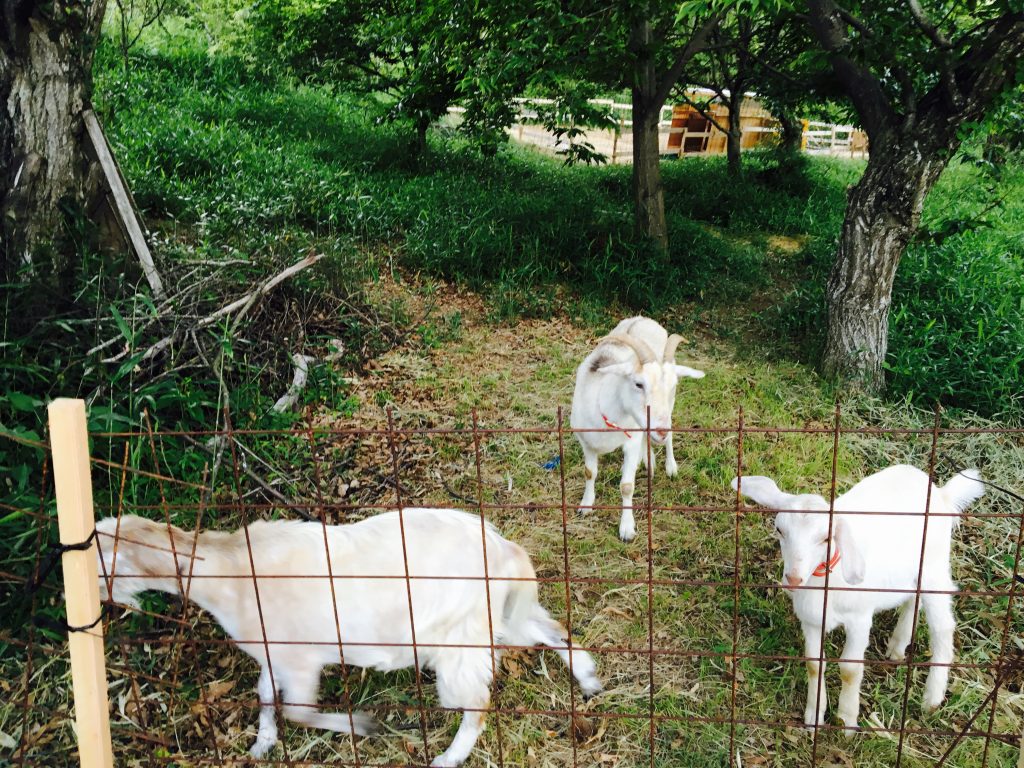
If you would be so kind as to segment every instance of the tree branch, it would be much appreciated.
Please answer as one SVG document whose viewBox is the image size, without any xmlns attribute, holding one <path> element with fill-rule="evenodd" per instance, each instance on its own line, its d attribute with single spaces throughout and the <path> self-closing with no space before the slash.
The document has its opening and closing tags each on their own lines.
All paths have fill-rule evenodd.
<svg viewBox="0 0 1024 768">
<path fill-rule="evenodd" d="M 661 80 L 656 87 L 652 106 L 658 110 L 664 104 L 672 89 L 680 78 L 684 69 L 696 55 L 706 48 L 710 35 L 719 25 L 724 14 L 720 11 L 711 15 L 692 36 L 671 66 L 664 74 Z"/>
<path fill-rule="evenodd" d="M 916 24 L 933 43 L 940 48 L 948 50 L 952 47 L 952 43 L 941 31 L 938 27 L 931 22 L 918 0 L 906 0 L 907 5 Z"/>
<path fill-rule="evenodd" d="M 877 141 L 880 134 L 893 126 L 895 119 L 894 109 L 878 78 L 867 69 L 853 61 L 847 54 L 850 44 L 845 28 L 848 23 L 841 8 L 832 0 L 809 0 L 808 5 L 812 30 L 821 45 L 827 53 L 834 72 L 845 88 L 860 116 L 868 135 L 873 141 Z"/>
<path fill-rule="evenodd" d="M 711 112 L 706 111 L 707 101 L 703 105 L 693 100 L 683 91 L 680 95 L 682 100 L 696 110 L 717 129 L 724 134 L 728 134 L 728 129 L 718 122 Z"/>
</svg>

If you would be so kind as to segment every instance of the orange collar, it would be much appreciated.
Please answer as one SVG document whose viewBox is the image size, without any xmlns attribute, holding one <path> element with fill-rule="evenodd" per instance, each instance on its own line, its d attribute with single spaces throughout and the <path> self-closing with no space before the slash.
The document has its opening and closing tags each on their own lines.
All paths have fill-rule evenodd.
<svg viewBox="0 0 1024 768">
<path fill-rule="evenodd" d="M 813 576 L 818 577 L 822 577 L 826 575 L 826 573 L 831 573 L 840 560 L 841 554 L 837 546 L 828 562 L 821 562 L 813 572 Z"/>
<path fill-rule="evenodd" d="M 606 416 L 602 413 L 602 418 L 607 427 L 618 430 L 622 431 L 627 438 L 631 438 L 631 435 L 629 431 L 613 422 Z"/>
</svg>

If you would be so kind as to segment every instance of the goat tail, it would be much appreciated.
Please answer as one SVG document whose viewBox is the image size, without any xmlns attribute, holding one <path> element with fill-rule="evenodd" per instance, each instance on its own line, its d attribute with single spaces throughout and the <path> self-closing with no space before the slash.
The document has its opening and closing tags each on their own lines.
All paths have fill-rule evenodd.
<svg viewBox="0 0 1024 768">
<path fill-rule="evenodd" d="M 980 473 L 976 468 L 962 470 L 952 477 L 941 489 L 943 495 L 948 505 L 956 512 L 960 513 L 984 494 L 985 488 Z M 959 523 L 958 517 L 955 523 Z"/>
<path fill-rule="evenodd" d="M 506 542 L 510 556 L 504 577 L 511 579 L 507 597 L 503 609 L 504 624 L 509 635 L 517 637 L 527 633 L 525 629 L 533 619 L 535 610 L 539 603 L 536 574 L 529 556 L 523 548 L 511 542 Z"/>
</svg>

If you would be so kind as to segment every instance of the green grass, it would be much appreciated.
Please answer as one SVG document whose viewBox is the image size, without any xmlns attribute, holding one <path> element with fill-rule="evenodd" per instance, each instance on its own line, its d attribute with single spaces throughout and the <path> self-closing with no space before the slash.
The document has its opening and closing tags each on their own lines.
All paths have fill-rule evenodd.
<svg viewBox="0 0 1024 768">
<path fill-rule="evenodd" d="M 425 161 L 411 162 L 409 136 L 377 119 L 383 105 L 330 89 L 294 86 L 249 74 L 236 59 L 184 52 L 135 56 L 133 80 L 126 84 L 108 45 L 99 56 L 98 101 L 135 192 L 150 221 L 185 233 L 191 250 L 199 254 L 232 249 L 243 257 L 330 241 L 388 250 L 388 258 L 409 269 L 461 282 L 489 297 L 495 320 L 550 316 L 565 309 L 587 323 L 610 307 L 613 314 L 639 310 L 664 318 L 685 303 L 719 309 L 727 327 L 749 327 L 746 303 L 757 290 L 771 297 L 760 310 L 759 343 L 811 363 L 819 353 L 824 325 L 823 289 L 843 214 L 846 188 L 857 180 L 863 162 L 821 159 L 782 165 L 769 153 L 748 154 L 742 182 L 728 180 L 720 158 L 663 163 L 671 249 L 660 255 L 632 235 L 629 167 L 565 168 L 526 150 L 509 150 L 494 158 L 482 158 L 453 136 L 437 134 Z M 969 223 L 989 202 L 988 186 L 972 167 L 954 164 L 926 202 L 925 227 L 956 233 L 940 242 L 920 242 L 909 249 L 895 283 L 888 364 L 891 395 L 1018 418 L 1024 359 L 1024 299 L 1021 232 L 1024 228 L 1024 171 L 1011 166 L 994 190 L 1007 203 L 980 227 Z M 780 235 L 795 245 L 783 252 L 772 245 Z"/>
<path fill-rule="evenodd" d="M 732 650 L 734 533 L 733 497 L 727 486 L 738 456 L 738 408 L 742 406 L 745 426 L 818 427 L 820 435 L 744 433 L 744 472 L 769 474 L 788 490 L 826 492 L 831 473 L 834 409 L 800 367 L 732 357 L 718 342 L 688 345 L 680 354 L 709 372 L 705 379 L 682 386 L 674 422 L 681 427 L 736 427 L 732 432 L 680 433 L 675 440 L 681 475 L 670 481 L 658 467 L 652 481 L 654 507 L 721 507 L 729 511 L 656 511 L 651 560 L 654 577 L 684 583 L 654 588 L 650 605 L 645 583 L 622 583 L 647 577 L 646 477 L 638 478 L 638 539 L 628 546 L 617 539 L 618 470 L 616 456 L 602 459 L 596 501 L 608 508 L 580 516 L 572 508 L 582 489 L 579 449 L 567 435 L 565 458 L 567 520 L 563 530 L 559 473 L 541 467 L 557 450 L 557 434 L 495 433 L 481 437 L 482 492 L 491 520 L 530 551 L 543 584 L 541 599 L 557 618 L 566 617 L 563 542 L 567 542 L 572 596 L 571 620 L 577 642 L 595 648 L 606 692 L 587 704 L 575 699 L 583 717 L 578 763 L 595 764 L 610 754 L 621 768 L 649 765 L 648 622 L 652 606 L 654 647 L 674 652 L 654 657 L 654 705 L 656 766 L 721 766 L 729 753 L 731 715 Z M 481 428 L 557 427 L 555 405 L 569 403 L 574 365 L 592 336 L 562 321 L 531 320 L 512 327 L 490 324 L 483 310 L 464 309 L 458 338 L 389 352 L 359 386 L 390 393 L 403 426 L 469 429 L 474 408 Z M 178 665 L 183 683 L 173 696 L 169 684 L 141 680 L 142 714 L 137 716 L 123 681 L 114 690 L 128 708 L 112 718 L 119 751 L 125 760 L 147 753 L 132 721 L 148 722 L 154 735 L 170 739 L 182 757 L 208 755 L 214 734 L 227 755 L 240 756 L 253 736 L 255 666 L 241 654 L 212 640 L 223 636 L 208 618 L 196 617 L 188 632 L 199 648 L 164 652 L 133 643 L 122 660 L 119 641 L 111 640 L 110 663 L 166 680 Z M 315 457 L 305 436 L 245 435 L 242 443 L 280 461 L 294 498 L 338 501 L 339 483 L 362 483 L 343 498 L 352 503 L 392 504 L 388 441 L 370 436 L 320 435 Z M 778 551 L 764 514 L 753 509 L 739 519 L 740 598 L 737 649 L 741 654 L 800 656 L 803 642 L 785 594 L 762 587 L 778 579 Z M 471 506 L 479 491 L 471 434 L 418 433 L 402 439 L 402 494 L 407 503 Z M 325 704 L 339 708 L 346 685 L 357 704 L 398 706 L 382 735 L 359 742 L 361 761 L 404 761 L 421 752 L 414 678 L 406 672 L 353 674 L 343 683 L 335 671 L 325 675 Z M 740 660 L 735 714 L 740 721 L 791 722 L 802 712 L 804 677 L 802 661 Z M 472 760 L 525 764 L 533 758 L 557 765 L 572 763 L 568 719 L 554 715 L 502 716 L 501 745 L 493 719 Z M 969 519 L 956 536 L 955 575 L 965 589 L 1005 589 L 1012 566 L 1014 519 Z M 568 677 L 555 656 L 513 654 L 497 692 L 498 705 L 548 711 L 570 708 Z M 869 471 L 900 460 L 927 466 L 931 438 L 843 434 L 836 467 L 841 491 Z M 958 463 L 980 464 L 991 479 L 1011 486 L 1024 470 L 1024 449 L 1018 435 L 974 433 L 942 436 L 940 447 Z M 899 721 L 906 671 L 876 663 L 894 617 L 881 615 L 876 622 L 865 679 L 862 724 L 891 726 Z M 992 682 L 988 671 L 955 670 L 948 701 L 935 716 L 919 712 L 923 671 L 914 671 L 908 713 L 909 727 L 941 730 L 961 724 L 979 707 Z M 957 659 L 985 665 L 998 656 L 1004 601 L 963 597 L 958 599 Z M 771 766 L 809 765 L 812 739 L 799 730 L 740 723 L 733 735 L 745 765 L 763 755 Z M 819 738 L 818 764 L 893 765 L 898 743 L 882 735 L 847 738 L 828 731 Z M 843 407 L 842 427 L 930 428 L 931 414 L 868 400 Z M 291 759 L 352 760 L 347 738 L 288 726 L 282 730 Z M 171 436 L 158 436 L 155 459 L 145 439 L 128 443 L 133 466 L 194 477 L 201 454 L 172 467 L 159 458 L 183 451 Z M 226 530 L 239 522 L 229 473 L 204 512 L 205 525 Z M 160 484 L 130 474 L 124 510 L 160 515 Z M 167 637 L 177 626 L 160 618 L 130 616 L 114 622 L 113 638 Z M 51 662 L 38 686 L 36 713 L 62 708 L 63 662 Z M 911 735 L 902 762 L 912 768 L 932 765 L 948 740 Z M 1020 693 L 1005 692 L 997 708 L 996 732 L 1015 734 L 1021 729 Z M 365 397 L 350 417 L 333 426 L 380 427 L 383 407 Z M 430 753 L 440 752 L 454 732 L 455 715 L 429 715 Z M 120 472 L 98 472 L 97 500 L 102 510 L 117 504 Z M 977 768 L 980 741 L 971 739 L 956 750 L 949 766 Z M 171 491 L 179 522 L 196 519 L 194 491 Z M 972 512 L 1019 514 L 1008 498 L 991 492 Z M 15 686 L 14 707 L 0 708 L 0 731 L 16 728 L 21 689 Z M 214 701 L 208 718 L 199 689 L 214 690 L 225 680 L 236 684 Z M 174 601 L 159 596 L 148 607 L 173 617 L 179 610 Z M 994 743 L 990 766 L 1010 760 L 1010 748 Z M 70 749 L 70 732 L 66 729 L 44 749 Z M 124 440 L 110 437 L 103 453 L 122 455 Z M 959 427 L 991 427 L 978 418 L 946 422 Z M 467 371 L 482 371 L 483 386 L 467 386 Z M 839 682 L 834 664 L 828 680 L 834 703 Z M 424 690 L 427 706 L 437 704 L 429 677 Z M 825 653 L 839 654 L 838 637 L 831 637 Z M 714 587 L 688 585 L 694 581 L 718 582 Z M 1024 630 L 1016 616 L 1009 632 Z M 924 626 L 917 639 L 927 649 Z"/>
</svg>

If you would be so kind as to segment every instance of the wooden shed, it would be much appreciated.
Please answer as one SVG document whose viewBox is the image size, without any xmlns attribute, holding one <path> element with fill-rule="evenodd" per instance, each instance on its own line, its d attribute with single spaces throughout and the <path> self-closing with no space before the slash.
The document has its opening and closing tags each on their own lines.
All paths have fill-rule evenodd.
<svg viewBox="0 0 1024 768">
<path fill-rule="evenodd" d="M 672 107 L 671 124 L 664 153 L 669 154 L 725 154 L 727 139 L 726 134 L 716 128 L 712 122 L 689 104 L 677 104 Z M 744 150 L 774 143 L 779 129 L 778 122 L 751 93 L 743 102 L 741 109 L 741 126 L 742 132 L 741 145 Z M 706 110 L 718 123 L 725 125 L 729 118 L 729 110 L 723 103 L 711 103 Z"/>
</svg>

